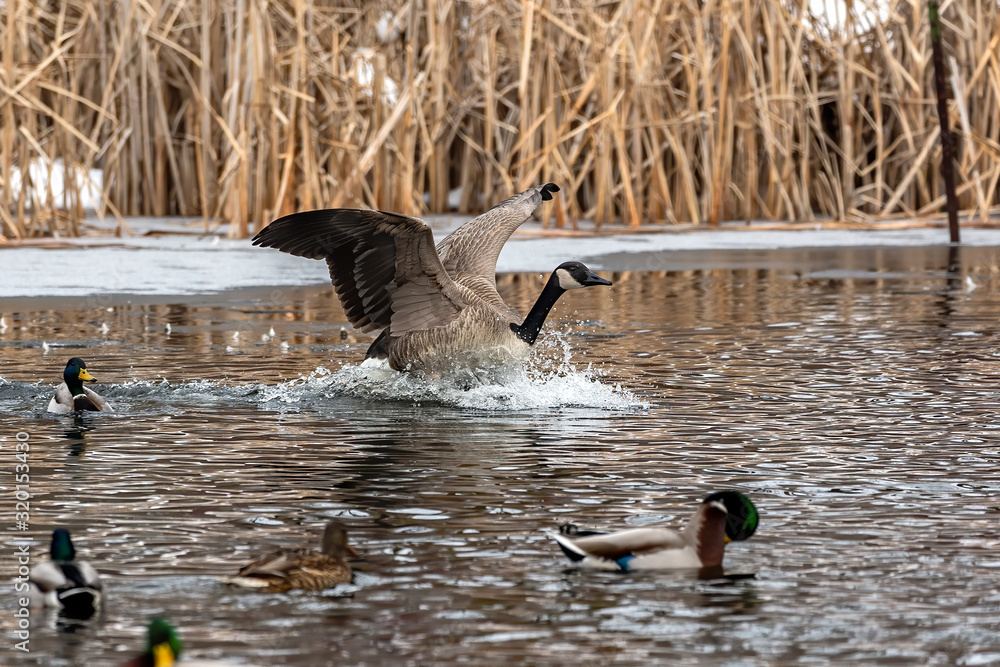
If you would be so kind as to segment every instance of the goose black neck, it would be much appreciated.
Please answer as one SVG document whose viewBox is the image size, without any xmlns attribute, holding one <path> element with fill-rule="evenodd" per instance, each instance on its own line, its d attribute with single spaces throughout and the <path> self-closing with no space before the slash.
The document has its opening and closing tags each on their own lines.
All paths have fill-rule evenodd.
<svg viewBox="0 0 1000 667">
<path fill-rule="evenodd" d="M 559 284 L 557 274 L 553 273 L 533 306 L 524 321 L 521 325 L 510 324 L 512 331 L 520 338 L 530 345 L 533 345 L 542 326 L 552 307 L 565 291 Z"/>
</svg>

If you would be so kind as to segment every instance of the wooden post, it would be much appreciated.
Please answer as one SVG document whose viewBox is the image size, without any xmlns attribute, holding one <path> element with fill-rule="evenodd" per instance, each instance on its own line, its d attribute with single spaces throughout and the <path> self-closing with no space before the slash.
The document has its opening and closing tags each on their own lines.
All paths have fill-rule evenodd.
<svg viewBox="0 0 1000 667">
<path fill-rule="evenodd" d="M 937 0 L 929 0 L 928 3 L 936 94 L 942 146 L 942 163 L 941 168 L 946 190 L 946 202 L 949 224 L 950 242 L 956 244 L 960 242 L 960 238 L 957 212 L 958 208 L 954 182 L 954 139 L 949 129 L 947 106 L 948 99 L 945 81 L 945 74 L 941 41 L 941 26 Z"/>
</svg>

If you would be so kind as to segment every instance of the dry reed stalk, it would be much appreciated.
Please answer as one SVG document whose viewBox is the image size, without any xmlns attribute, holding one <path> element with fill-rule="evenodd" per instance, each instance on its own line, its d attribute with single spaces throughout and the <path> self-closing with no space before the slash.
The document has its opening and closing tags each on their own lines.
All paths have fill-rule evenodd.
<svg viewBox="0 0 1000 667">
<path fill-rule="evenodd" d="M 313 0 L 163 0 L 112 7 L 96 0 L 37 3 L 7 0 L 0 9 L 0 231 L 6 238 L 78 233 L 84 192 L 72 181 L 63 193 L 19 175 L 35 163 L 34 174 L 103 172 L 103 192 L 96 199 L 98 215 L 132 215 L 181 215 L 231 223 L 230 234 L 243 238 L 281 214 L 312 206 L 371 206 L 412 214 L 448 212 L 450 191 L 460 188 L 457 210 L 474 213 L 529 185 L 552 180 L 564 188 L 553 213 L 557 228 L 590 217 L 598 224 L 655 222 L 713 224 L 723 220 L 891 220 L 900 215 L 938 215 L 942 211 L 925 10 L 922 0 L 857 0 L 842 18 L 812 15 L 807 0 L 634 0 L 617 4 L 594 0 L 346 1 L 333 6 Z M 963 139 L 956 166 L 960 207 L 984 219 L 1000 207 L 1000 6 L 969 0 L 956 0 L 944 6 L 945 41 L 957 97 L 950 114 Z"/>
</svg>

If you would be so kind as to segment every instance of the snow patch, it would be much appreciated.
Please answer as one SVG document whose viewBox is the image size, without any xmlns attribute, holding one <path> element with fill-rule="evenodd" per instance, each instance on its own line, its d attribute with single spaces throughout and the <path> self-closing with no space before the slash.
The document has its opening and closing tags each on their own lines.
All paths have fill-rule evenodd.
<svg viewBox="0 0 1000 667">
<path fill-rule="evenodd" d="M 92 169 L 87 172 L 78 168 L 69 169 L 61 157 L 51 160 L 44 158 L 36 158 L 29 163 L 27 171 L 27 188 L 25 207 L 30 209 L 34 201 L 48 201 L 51 193 L 51 201 L 60 206 L 69 204 L 69 195 L 74 189 L 79 195 L 81 206 L 88 211 L 95 211 L 99 202 L 103 201 L 103 172 L 99 169 Z M 10 189 L 19 196 L 25 181 L 25 175 L 22 169 L 15 166 L 11 174 Z M 76 186 L 67 191 L 67 183 L 72 183 Z"/>
<path fill-rule="evenodd" d="M 353 55 L 350 67 L 348 71 L 348 76 L 357 83 L 365 95 L 372 97 L 376 94 L 373 88 L 375 71 L 373 62 L 377 55 L 375 50 L 370 48 L 358 48 Z M 386 75 L 383 79 L 382 89 L 376 92 L 388 105 L 395 105 L 398 99 L 398 85 L 393 79 Z"/>
</svg>

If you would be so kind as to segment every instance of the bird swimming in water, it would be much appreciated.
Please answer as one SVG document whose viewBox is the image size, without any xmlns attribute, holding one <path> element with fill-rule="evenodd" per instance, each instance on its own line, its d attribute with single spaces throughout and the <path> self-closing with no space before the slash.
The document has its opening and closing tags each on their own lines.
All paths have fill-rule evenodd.
<svg viewBox="0 0 1000 667">
<path fill-rule="evenodd" d="M 165 619 L 157 617 L 152 619 L 147 628 L 146 646 L 143 653 L 123 663 L 120 667 L 224 667 L 235 663 L 198 659 L 188 659 L 180 657 L 184 651 L 184 646 L 175 628 Z M 253 667 L 247 663 L 239 662 L 244 667 Z"/>
<path fill-rule="evenodd" d="M 294 589 L 317 591 L 332 587 L 340 583 L 349 583 L 353 576 L 351 567 L 345 558 L 356 553 L 347 543 L 346 529 L 339 522 L 331 521 L 325 526 L 320 552 L 304 548 L 283 548 L 264 556 L 240 569 L 236 576 L 224 579 L 224 583 L 276 592 L 284 592 Z"/>
<path fill-rule="evenodd" d="M 81 619 L 89 618 L 100 608 L 103 587 L 97 572 L 90 563 L 76 559 L 76 551 L 67 529 L 60 528 L 53 531 L 50 546 L 50 560 L 39 563 L 31 569 L 28 580 L 30 588 L 29 596 L 32 606 L 57 608 L 65 616 Z"/>
<path fill-rule="evenodd" d="M 615 532 L 581 531 L 572 524 L 566 524 L 552 536 L 569 559 L 584 566 L 600 569 L 619 570 L 701 568 L 721 567 L 725 546 L 728 542 L 746 540 L 757 530 L 759 518 L 756 508 L 747 496 L 734 490 L 712 493 L 702 503 L 695 514 L 682 531 L 650 527 L 635 528 Z"/>
<path fill-rule="evenodd" d="M 77 357 L 70 359 L 63 373 L 63 382 L 57 389 L 48 406 L 48 412 L 62 414 L 78 411 L 110 411 L 111 407 L 104 398 L 92 390 L 83 386 L 83 381 L 97 381 L 87 370 L 86 362 Z"/>
</svg>

